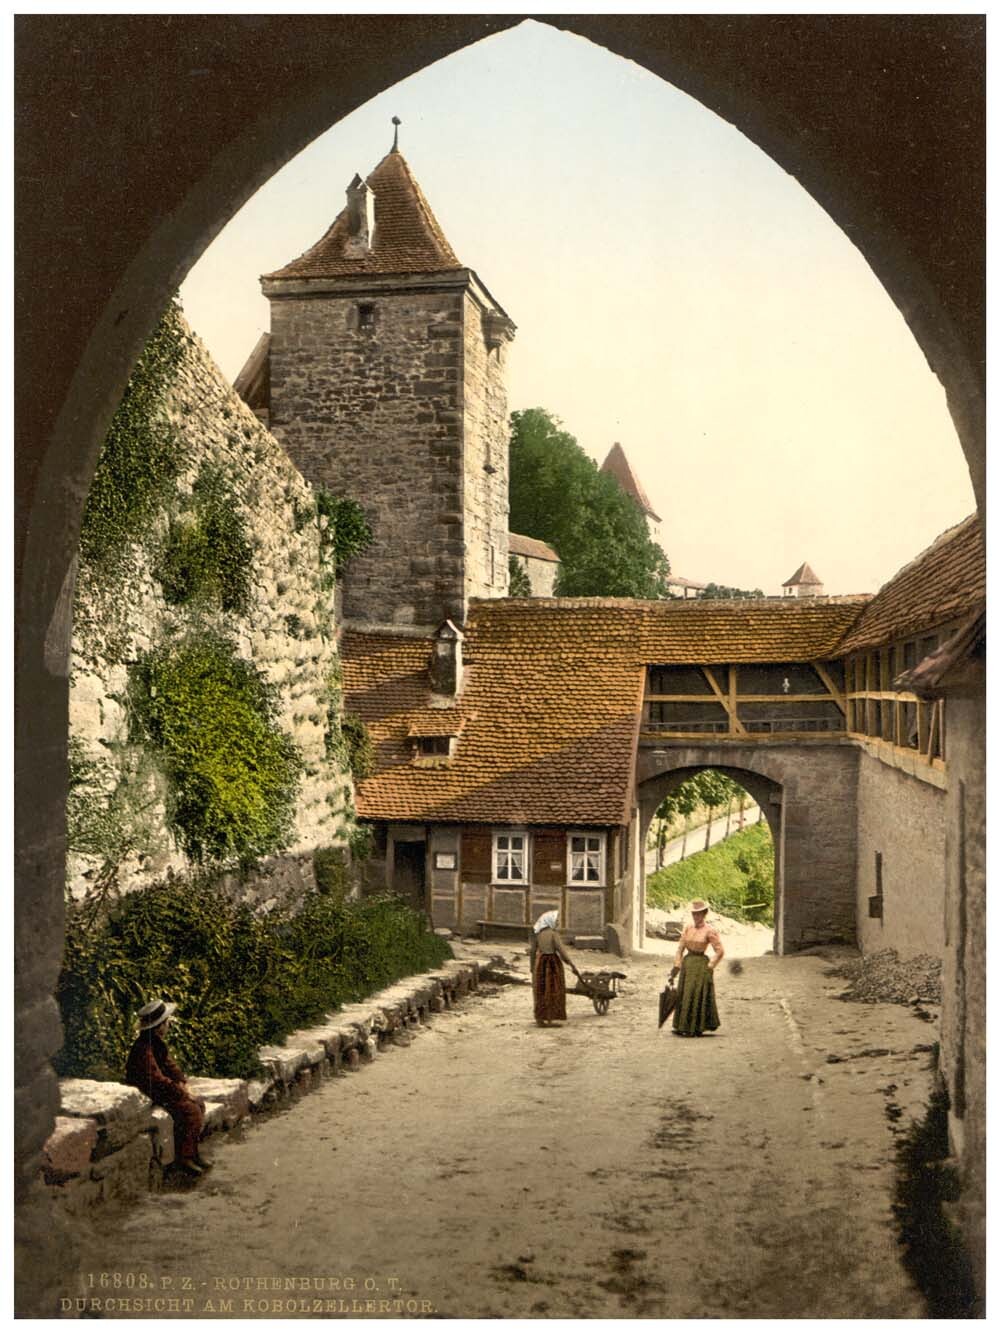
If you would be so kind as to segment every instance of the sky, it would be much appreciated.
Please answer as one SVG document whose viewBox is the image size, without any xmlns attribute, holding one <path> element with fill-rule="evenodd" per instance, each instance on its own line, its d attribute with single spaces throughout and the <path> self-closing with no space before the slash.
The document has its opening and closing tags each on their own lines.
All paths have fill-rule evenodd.
<svg viewBox="0 0 1000 1333">
<path fill-rule="evenodd" d="M 975 509 L 969 473 L 939 385 L 902 317 L 860 254 L 796 181 L 728 123 L 661 79 L 585 40 L 531 20 L 429 66 L 341 120 L 269 180 L 205 251 L 180 290 L 187 317 L 230 379 L 235 377 L 270 318 L 258 277 L 283 265 L 317 241 L 343 207 L 348 181 L 371 170 L 392 145 L 392 115 L 401 117 L 400 147 L 460 261 L 474 270 L 518 326 L 509 361 L 509 407 L 548 409 L 598 463 L 620 441 L 661 520 L 660 537 L 676 575 L 773 593 L 806 559 L 832 594 L 874 591 L 938 535 Z"/>
</svg>

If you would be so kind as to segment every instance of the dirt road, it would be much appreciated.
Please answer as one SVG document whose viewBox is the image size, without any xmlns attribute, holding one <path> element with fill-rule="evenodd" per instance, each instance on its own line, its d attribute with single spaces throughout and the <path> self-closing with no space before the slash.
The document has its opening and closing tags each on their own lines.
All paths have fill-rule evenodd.
<svg viewBox="0 0 1000 1333">
<path fill-rule="evenodd" d="M 890 1216 L 892 1128 L 919 1114 L 929 1088 L 931 1026 L 901 1006 L 848 1004 L 832 997 L 843 987 L 822 957 L 747 957 L 717 977 L 722 1029 L 712 1038 L 684 1041 L 656 1028 L 656 999 L 667 961 L 661 954 L 618 960 L 589 955 L 587 965 L 619 966 L 629 974 L 624 993 L 601 1018 L 583 998 L 569 998 L 569 1023 L 553 1030 L 533 1026 L 528 987 L 506 986 L 434 1018 L 407 1049 L 392 1049 L 356 1074 L 339 1075 L 283 1111 L 212 1142 L 216 1168 L 193 1188 L 162 1193 L 109 1224 L 88 1272 L 132 1274 L 130 1290 L 90 1290 L 97 1297 L 171 1295 L 192 1304 L 155 1310 L 157 1316 L 324 1317 L 925 1317 L 924 1307 L 899 1263 Z"/>
</svg>

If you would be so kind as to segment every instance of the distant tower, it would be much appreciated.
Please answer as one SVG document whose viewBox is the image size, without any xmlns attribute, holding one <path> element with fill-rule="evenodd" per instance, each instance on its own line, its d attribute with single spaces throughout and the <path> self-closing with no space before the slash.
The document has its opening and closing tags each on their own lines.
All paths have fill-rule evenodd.
<svg viewBox="0 0 1000 1333">
<path fill-rule="evenodd" d="M 792 576 L 782 585 L 784 596 L 799 597 L 824 596 L 824 586 L 807 562 L 804 562 Z"/>
<path fill-rule="evenodd" d="M 459 263 L 396 144 L 365 180 L 357 174 L 347 187 L 347 204 L 322 238 L 299 258 L 260 279 L 272 311 L 267 361 L 268 401 L 252 403 L 309 482 L 358 500 L 370 516 L 376 540 L 368 552 L 352 561 L 344 583 L 344 619 L 350 624 L 428 630 L 447 619 L 462 624 L 469 597 L 506 596 L 508 585 L 508 439 L 505 364 L 514 325 L 474 272 Z M 258 386 L 264 382 L 263 367 L 248 365 L 244 374 Z"/>
<path fill-rule="evenodd" d="M 611 475 L 615 479 L 622 490 L 637 506 L 647 519 L 647 527 L 651 539 L 658 542 L 660 518 L 653 509 L 620 443 L 615 442 L 604 461 L 600 470 Z"/>
</svg>

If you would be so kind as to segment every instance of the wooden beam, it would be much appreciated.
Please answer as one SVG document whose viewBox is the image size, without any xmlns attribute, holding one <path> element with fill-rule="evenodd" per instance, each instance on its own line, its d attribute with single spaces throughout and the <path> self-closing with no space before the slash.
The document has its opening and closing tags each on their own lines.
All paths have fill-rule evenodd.
<svg viewBox="0 0 1000 1333">
<path fill-rule="evenodd" d="M 838 688 L 836 684 L 821 662 L 815 661 L 810 664 L 818 675 L 841 712 L 846 716 L 847 709 L 843 693 Z"/>
<path fill-rule="evenodd" d="M 927 753 L 928 759 L 934 759 L 935 744 L 938 736 L 939 720 L 939 712 L 940 700 L 935 700 L 931 707 L 931 713 Z"/>
<path fill-rule="evenodd" d="M 738 668 L 734 665 L 729 665 L 728 670 L 728 687 L 730 715 L 732 719 L 736 720 L 738 716 L 737 695 L 737 686 Z"/>
<path fill-rule="evenodd" d="M 729 720 L 730 730 L 730 735 L 745 735 L 745 729 L 735 714 L 735 710 L 730 707 L 729 701 L 716 680 L 709 667 L 702 666 L 701 669 L 718 701 L 726 711 Z"/>
<path fill-rule="evenodd" d="M 857 700 L 882 700 L 906 702 L 919 702 L 919 696 L 909 691 L 889 691 L 861 690 L 849 692 L 847 698 Z"/>
</svg>

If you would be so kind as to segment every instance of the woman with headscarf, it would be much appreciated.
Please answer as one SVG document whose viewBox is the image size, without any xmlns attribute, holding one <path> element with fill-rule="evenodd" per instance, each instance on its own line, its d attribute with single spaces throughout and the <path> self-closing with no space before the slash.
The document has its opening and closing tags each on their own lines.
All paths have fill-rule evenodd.
<svg viewBox="0 0 1000 1333">
<path fill-rule="evenodd" d="M 696 899 L 691 903 L 692 923 L 683 929 L 670 976 L 672 981 L 679 973 L 677 1002 L 673 1013 L 673 1031 L 675 1035 L 701 1037 L 705 1031 L 715 1031 L 720 1025 L 714 990 L 713 972 L 725 954 L 718 931 L 707 923 L 708 905 L 704 900 Z M 714 954 L 711 961 L 705 956 L 710 945 Z"/>
<path fill-rule="evenodd" d="M 566 950 L 556 928 L 559 915 L 558 909 L 544 912 L 535 922 L 529 948 L 529 958 L 532 975 L 535 1020 L 541 1027 L 558 1020 L 566 1020 L 564 961 L 578 978 L 579 972 Z"/>
</svg>

